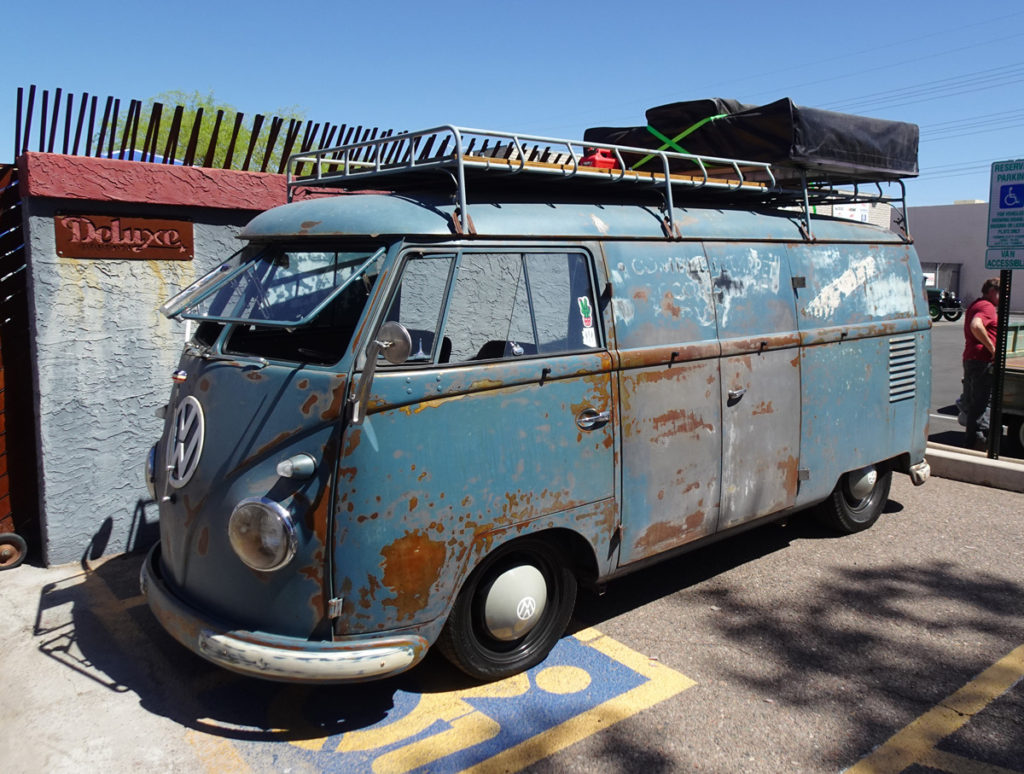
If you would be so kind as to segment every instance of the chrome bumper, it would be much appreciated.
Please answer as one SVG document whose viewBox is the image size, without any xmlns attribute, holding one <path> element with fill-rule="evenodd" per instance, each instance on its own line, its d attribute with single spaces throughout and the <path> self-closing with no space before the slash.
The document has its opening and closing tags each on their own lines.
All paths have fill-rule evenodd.
<svg viewBox="0 0 1024 774">
<path fill-rule="evenodd" d="M 159 567 L 159 542 L 150 552 L 141 569 L 140 584 L 150 608 L 163 627 L 182 645 L 215 664 L 239 673 L 264 679 L 305 683 L 335 683 L 368 681 L 397 674 L 414 666 L 426 653 L 429 645 L 424 638 L 413 634 L 341 641 L 312 641 L 257 632 L 234 630 L 203 617 L 175 596 L 162 579 Z"/>
</svg>

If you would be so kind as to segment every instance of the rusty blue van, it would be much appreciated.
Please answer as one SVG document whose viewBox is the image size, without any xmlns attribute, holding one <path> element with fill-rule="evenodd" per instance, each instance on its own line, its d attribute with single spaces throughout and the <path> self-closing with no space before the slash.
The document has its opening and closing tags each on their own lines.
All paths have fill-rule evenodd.
<svg viewBox="0 0 1024 774">
<path fill-rule="evenodd" d="M 541 662 L 567 628 L 580 584 L 594 587 L 663 559 L 808 508 L 842 533 L 866 529 L 880 517 L 894 472 L 923 484 L 930 383 L 930 321 L 919 260 L 907 234 L 825 215 L 822 187 L 783 189 L 767 164 L 659 151 L 663 173 L 629 170 L 631 148 L 604 145 L 617 164 L 599 168 L 580 163 L 594 150 L 573 142 L 444 127 L 297 156 L 290 161 L 293 202 L 258 215 L 244 230 L 240 252 L 163 306 L 166 315 L 190 322 L 191 334 L 173 376 L 163 435 L 150 453 L 146 478 L 160 510 L 160 538 L 141 570 L 144 593 L 159 622 L 184 646 L 227 669 L 263 678 L 299 682 L 362 682 L 411 669 L 435 645 L 457 666 L 478 680 L 503 678 Z"/>
</svg>

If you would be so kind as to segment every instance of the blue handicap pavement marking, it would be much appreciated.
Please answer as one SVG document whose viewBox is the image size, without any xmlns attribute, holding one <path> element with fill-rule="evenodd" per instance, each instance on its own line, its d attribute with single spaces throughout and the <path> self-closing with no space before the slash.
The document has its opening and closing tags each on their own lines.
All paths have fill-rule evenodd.
<svg viewBox="0 0 1024 774">
<path fill-rule="evenodd" d="M 514 772 L 694 685 L 692 680 L 655 660 L 634 651 L 595 630 L 587 629 L 561 640 L 545 661 L 527 672 L 502 681 L 456 688 L 433 684 L 431 670 L 417 669 L 394 693 L 391 705 L 378 721 L 364 727 L 318 738 L 302 739 L 274 749 L 275 764 L 299 770 L 311 767 L 321 771 L 385 773 L 470 771 L 483 764 Z"/>
<path fill-rule="evenodd" d="M 1000 191 L 1000 209 L 1024 208 L 1024 184 L 1009 184 L 1001 186 Z"/>
</svg>

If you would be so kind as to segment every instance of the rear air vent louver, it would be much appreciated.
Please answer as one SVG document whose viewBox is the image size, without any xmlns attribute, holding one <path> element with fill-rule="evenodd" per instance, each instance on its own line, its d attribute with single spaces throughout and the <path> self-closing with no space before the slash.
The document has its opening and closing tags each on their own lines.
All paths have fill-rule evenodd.
<svg viewBox="0 0 1024 774">
<path fill-rule="evenodd" d="M 889 346 L 889 403 L 914 399 L 916 394 L 916 342 L 914 337 L 900 337 L 890 339 Z"/>
</svg>

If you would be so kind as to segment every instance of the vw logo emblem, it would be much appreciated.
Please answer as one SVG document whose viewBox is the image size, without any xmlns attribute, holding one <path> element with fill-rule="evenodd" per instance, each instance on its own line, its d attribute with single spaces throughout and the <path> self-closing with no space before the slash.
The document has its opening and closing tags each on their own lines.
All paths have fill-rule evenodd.
<svg viewBox="0 0 1024 774">
<path fill-rule="evenodd" d="M 184 486 L 192 477 L 196 469 L 203 450 L 205 427 L 203 411 L 199 402 L 195 397 L 189 396 L 180 402 L 175 411 L 167 451 L 167 465 L 169 473 L 169 483 L 176 488 Z"/>
<path fill-rule="evenodd" d="M 536 612 L 537 608 L 537 604 L 534 598 L 528 596 L 521 599 L 518 604 L 516 612 L 519 619 L 523 621 L 529 620 Z"/>
</svg>

